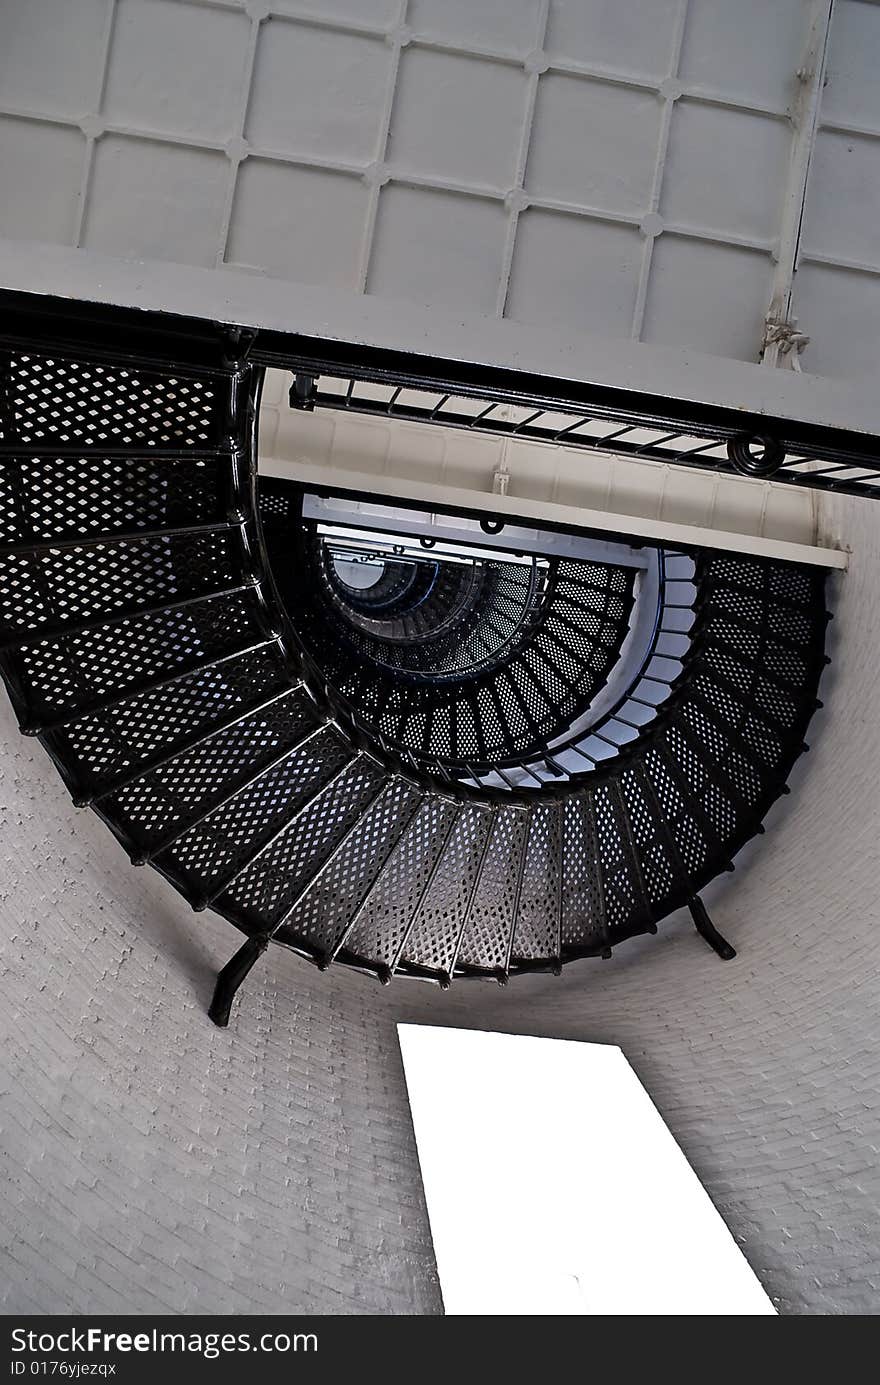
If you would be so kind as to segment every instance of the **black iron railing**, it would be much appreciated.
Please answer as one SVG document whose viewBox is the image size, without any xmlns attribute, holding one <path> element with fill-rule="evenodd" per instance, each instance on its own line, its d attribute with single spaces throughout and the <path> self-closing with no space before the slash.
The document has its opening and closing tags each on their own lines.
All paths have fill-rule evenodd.
<svg viewBox="0 0 880 1385">
<path fill-rule="evenodd" d="M 290 397 L 291 408 L 331 410 L 433 425 L 580 450 L 587 466 L 592 453 L 764 479 L 792 486 L 880 498 L 880 440 L 874 435 L 695 401 L 681 401 L 625 390 L 529 375 L 512 370 L 408 356 L 374 349 L 321 344 L 298 339 L 281 359 L 270 334 L 261 336 L 256 355 L 265 365 L 283 365 L 294 373 Z"/>
</svg>

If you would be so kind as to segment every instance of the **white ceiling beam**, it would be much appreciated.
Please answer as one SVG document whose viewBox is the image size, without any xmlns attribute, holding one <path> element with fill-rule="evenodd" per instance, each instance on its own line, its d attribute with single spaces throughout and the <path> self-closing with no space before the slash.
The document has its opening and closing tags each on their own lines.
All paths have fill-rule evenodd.
<svg viewBox="0 0 880 1385">
<path fill-rule="evenodd" d="M 713 471 L 711 457 L 705 469 L 573 447 L 477 434 L 433 424 L 320 409 L 309 413 L 287 407 L 288 376 L 282 371 L 268 370 L 263 391 L 260 424 L 260 468 L 268 474 L 364 495 L 425 503 L 433 510 L 463 509 L 598 530 L 630 540 L 637 537 L 662 543 L 698 545 L 845 568 L 845 551 L 818 543 L 814 492 L 802 487 Z"/>
<path fill-rule="evenodd" d="M 840 549 L 821 547 L 809 542 L 792 541 L 679 520 L 652 519 L 647 516 L 538 499 L 533 496 L 498 495 L 485 488 L 448 485 L 436 480 L 354 471 L 337 467 L 329 468 L 305 456 L 286 460 L 268 456 L 260 458 L 261 473 L 317 487 L 330 487 L 338 491 L 427 505 L 433 510 L 490 511 L 496 515 L 548 524 L 567 525 L 672 546 L 694 545 L 776 559 L 808 563 L 827 568 L 846 569 L 848 554 Z"/>
</svg>

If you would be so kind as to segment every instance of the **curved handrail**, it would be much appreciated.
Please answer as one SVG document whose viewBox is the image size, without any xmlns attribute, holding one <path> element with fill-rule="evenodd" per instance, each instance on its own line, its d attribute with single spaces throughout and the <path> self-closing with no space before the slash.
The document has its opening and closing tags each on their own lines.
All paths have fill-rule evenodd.
<svg viewBox="0 0 880 1385">
<path fill-rule="evenodd" d="M 658 553 L 658 589 L 651 633 L 646 651 L 635 674 L 617 700 L 593 722 L 589 722 L 562 741 L 547 743 L 548 756 L 537 755 L 498 762 L 503 769 L 519 769 L 533 776 L 542 772 L 558 783 L 562 777 L 579 779 L 577 772 L 570 774 L 559 762 L 561 756 L 573 754 L 588 762 L 592 770 L 605 764 L 614 757 L 591 755 L 584 747 L 593 738 L 603 741 L 618 752 L 652 724 L 683 671 L 685 654 L 666 653 L 657 648 L 664 635 L 686 637 L 687 630 L 669 628 L 663 623 L 666 612 L 676 609 L 686 609 L 696 614 L 696 589 L 693 601 L 688 603 L 669 602 L 667 594 L 672 584 L 694 587 L 693 577 L 670 577 L 666 569 L 669 557 L 680 559 L 689 557 L 679 550 L 669 554 L 661 549 Z M 662 678 L 647 671 L 657 657 L 673 661 L 677 666 L 675 673 Z M 618 742 L 602 734 L 615 723 L 633 728 L 638 735 Z M 639 722 L 630 721 L 620 714 L 631 704 L 648 707 L 652 714 Z M 469 780 L 479 784 L 498 770 L 498 766 L 470 766 Z M 638 691 L 644 682 L 662 686 L 667 690 L 660 698 L 653 700 L 639 696 Z"/>
</svg>

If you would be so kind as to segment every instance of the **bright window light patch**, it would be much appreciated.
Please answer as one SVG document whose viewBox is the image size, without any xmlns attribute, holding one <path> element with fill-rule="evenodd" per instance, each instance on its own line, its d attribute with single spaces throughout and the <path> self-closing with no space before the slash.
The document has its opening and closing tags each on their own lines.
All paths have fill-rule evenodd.
<svg viewBox="0 0 880 1385">
<path fill-rule="evenodd" d="M 614 1046 L 414 1025 L 399 1025 L 398 1030 L 444 1304 L 449 1315 L 769 1315 L 776 1311 L 622 1052 Z"/>
</svg>

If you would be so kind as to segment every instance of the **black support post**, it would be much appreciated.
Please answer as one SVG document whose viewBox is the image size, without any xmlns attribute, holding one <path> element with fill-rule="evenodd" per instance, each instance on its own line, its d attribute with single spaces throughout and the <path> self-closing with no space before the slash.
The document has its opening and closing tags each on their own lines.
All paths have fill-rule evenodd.
<svg viewBox="0 0 880 1385">
<path fill-rule="evenodd" d="M 736 950 L 722 936 L 714 926 L 702 900 L 697 894 L 689 899 L 688 904 L 696 929 L 703 938 L 722 960 L 730 960 L 736 957 Z"/>
<path fill-rule="evenodd" d="M 312 375 L 304 373 L 295 373 L 289 392 L 289 404 L 291 408 L 306 411 L 314 411 L 317 396 L 317 385 L 316 378 Z"/>
<path fill-rule="evenodd" d="M 268 934 L 260 934 L 249 938 L 219 972 L 212 1001 L 208 1012 L 211 1020 L 220 1028 L 228 1025 L 232 1004 L 238 990 L 257 960 L 268 947 L 269 939 Z"/>
</svg>

